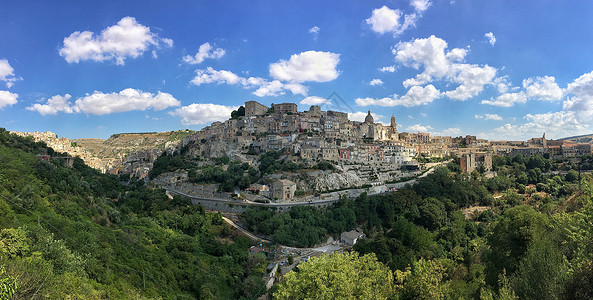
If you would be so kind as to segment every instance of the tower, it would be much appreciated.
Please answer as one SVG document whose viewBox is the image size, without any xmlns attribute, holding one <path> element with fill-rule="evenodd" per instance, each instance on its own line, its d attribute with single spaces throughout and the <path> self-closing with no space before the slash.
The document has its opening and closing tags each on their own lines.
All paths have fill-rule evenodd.
<svg viewBox="0 0 593 300">
<path fill-rule="evenodd" d="M 374 119 L 370 112 L 370 111 L 369 109 L 368 114 L 365 118 L 365 122 L 364 120 L 365 123 L 370 123 L 370 124 L 374 123 Z"/>
</svg>

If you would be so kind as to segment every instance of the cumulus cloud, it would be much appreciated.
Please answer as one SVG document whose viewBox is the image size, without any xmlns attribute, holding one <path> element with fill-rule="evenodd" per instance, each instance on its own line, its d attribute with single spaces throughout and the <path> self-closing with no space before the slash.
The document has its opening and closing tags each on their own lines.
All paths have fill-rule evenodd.
<svg viewBox="0 0 593 300">
<path fill-rule="evenodd" d="M 59 112 L 70 113 L 81 113 L 97 115 L 101 115 L 125 112 L 135 110 L 141 110 L 152 109 L 156 111 L 164 110 L 169 107 L 179 106 L 181 103 L 170 94 L 161 92 L 155 94 L 129 88 L 117 93 L 104 93 L 96 90 L 93 94 L 88 94 L 84 97 L 78 98 L 73 105 L 69 100 L 72 97 L 68 94 L 62 96 L 58 95 L 54 96 L 47 100 L 45 104 L 34 104 L 26 109 L 36 111 L 42 115 L 55 114 Z"/>
<path fill-rule="evenodd" d="M 237 110 L 240 106 L 229 106 L 207 103 L 196 103 L 181 107 L 170 113 L 170 115 L 181 117 L 181 123 L 184 125 L 202 125 L 217 121 L 223 121 L 229 118 L 233 110 Z"/>
<path fill-rule="evenodd" d="M 373 98 L 357 98 L 355 101 L 357 105 L 362 106 L 372 106 L 370 105 L 391 107 L 392 106 L 401 106 L 410 107 L 429 104 L 430 103 L 441 96 L 441 93 L 432 85 L 427 85 L 426 87 L 418 86 L 414 86 L 409 89 L 406 94 L 400 97 L 396 95 L 389 97 L 377 99 Z"/>
<path fill-rule="evenodd" d="M 348 113 L 348 119 L 352 121 L 364 122 L 365 119 L 368 114 L 368 112 L 362 112 L 358 111 L 360 112 Z M 372 115 L 375 122 L 377 122 L 381 119 L 385 117 L 384 116 L 379 114 L 373 113 L 371 111 L 371 115 Z"/>
<path fill-rule="evenodd" d="M 261 83 L 253 93 L 255 95 L 259 97 L 270 96 L 274 96 L 285 95 L 286 91 L 290 91 L 293 95 L 299 94 L 304 96 L 307 95 L 308 88 L 300 84 L 294 83 L 283 83 L 277 80 L 275 80 L 270 82 L 264 79 L 260 80 Z M 260 77 L 256 79 L 261 79 Z M 254 77 L 248 78 L 250 79 Z"/>
<path fill-rule="evenodd" d="M 566 91 L 567 93 L 572 94 L 578 97 L 593 97 L 593 71 L 582 75 L 567 86 Z"/>
<path fill-rule="evenodd" d="M 139 24 L 134 17 L 124 17 L 118 23 L 103 30 L 100 34 L 96 34 L 90 31 L 77 31 L 64 38 L 63 47 L 59 50 L 59 54 L 69 63 L 77 63 L 84 60 L 103 61 L 115 61 L 116 64 L 123 65 L 128 57 L 136 58 L 152 47 L 159 49 L 161 46 L 172 47 L 173 43 L 172 39 L 161 38 L 156 34 L 150 31 L 149 27 Z M 155 51 L 152 56 L 156 55 Z"/>
<path fill-rule="evenodd" d="M 481 115 L 479 114 L 475 114 L 474 117 L 476 119 L 494 120 L 498 121 L 502 120 L 502 117 L 500 115 L 496 114 L 485 114 Z"/>
<path fill-rule="evenodd" d="M 335 53 L 319 51 L 307 51 L 299 54 L 292 54 L 289 60 L 281 60 L 278 62 L 270 64 L 269 71 L 272 78 L 282 81 L 300 83 L 309 81 L 318 82 L 326 82 L 334 80 L 339 76 L 339 72 L 336 68 L 340 60 L 340 55 Z"/>
<path fill-rule="evenodd" d="M 410 4 L 414 7 L 417 12 L 421 13 L 427 10 L 432 4 L 429 0 L 411 0 Z"/>
<path fill-rule="evenodd" d="M 407 127 L 407 130 L 411 132 L 427 132 L 432 129 L 432 127 L 428 125 L 424 126 L 419 123 Z"/>
<path fill-rule="evenodd" d="M 202 69 L 196 70 L 196 75 L 191 81 L 192 84 L 199 86 L 203 84 L 207 84 L 212 83 L 220 84 L 225 83 L 231 85 L 239 83 L 241 81 L 241 77 L 229 71 L 225 70 L 214 70 L 211 66 L 206 69 Z"/>
<path fill-rule="evenodd" d="M 572 96 L 563 102 L 563 109 L 566 111 L 572 112 L 578 119 L 591 125 L 593 118 L 593 71 L 582 75 L 571 83 L 570 82 L 564 92 L 567 94 Z"/>
<path fill-rule="evenodd" d="M 441 131 L 435 132 L 432 133 L 436 136 L 458 136 L 462 134 L 462 130 L 459 128 L 448 128 Z"/>
<path fill-rule="evenodd" d="M 206 59 L 216 59 L 220 58 L 225 55 L 225 50 L 221 48 L 214 48 L 209 42 L 202 44 L 199 48 L 198 52 L 194 56 L 188 55 L 183 57 L 183 61 L 189 64 L 198 64 L 202 63 Z"/>
<path fill-rule="evenodd" d="M 378 69 L 379 71 L 383 72 L 387 72 L 392 73 L 396 71 L 396 66 L 394 65 L 390 65 L 392 66 L 385 66 Z"/>
<path fill-rule="evenodd" d="M 540 77 L 530 78 L 523 80 L 523 87 L 528 98 L 532 99 L 541 100 L 552 101 L 561 100 L 564 95 L 562 91 L 555 81 L 555 78 L 552 76 L 546 76 Z"/>
<path fill-rule="evenodd" d="M 517 103 L 524 103 L 528 100 L 524 92 L 520 92 L 518 93 L 506 93 L 499 96 L 495 98 L 488 100 L 482 100 L 481 103 L 483 104 L 501 107 L 511 107 L 515 105 Z"/>
<path fill-rule="evenodd" d="M 8 88 L 12 87 L 15 81 L 20 80 L 20 78 L 15 77 L 14 70 L 10 64 L 9 63 L 7 59 L 0 59 L 0 81 L 4 81 L 7 87 Z"/>
<path fill-rule="evenodd" d="M 387 6 L 383 6 L 372 11 L 371 17 L 365 20 L 366 24 L 370 25 L 372 30 L 380 34 L 388 33 L 392 33 L 394 37 L 402 33 L 409 28 L 415 26 L 418 19 L 421 17 L 422 13 L 430 7 L 432 3 L 428 0 L 410 0 L 410 4 L 416 12 L 408 14 L 404 14 L 400 9 L 391 9 Z"/>
<path fill-rule="evenodd" d="M 487 32 L 489 33 L 485 33 L 484 36 L 485 37 L 487 38 L 489 44 L 490 42 L 491 46 L 494 46 L 496 42 L 496 38 L 494 34 L 491 32 Z"/>
<path fill-rule="evenodd" d="M 422 85 L 437 80 L 444 80 L 449 83 L 458 84 L 457 88 L 453 90 L 444 92 L 444 95 L 455 100 L 466 100 L 477 95 L 483 90 L 485 85 L 492 84 L 496 74 L 496 69 L 487 65 L 480 66 L 480 65 L 461 63 L 464 59 L 469 50 L 459 48 L 455 48 L 449 51 L 444 51 L 448 46 L 445 40 L 433 36 L 423 39 L 417 39 L 411 42 L 399 43 L 393 50 L 396 60 L 405 66 L 417 69 L 424 68 L 423 71 L 414 78 L 407 79 L 403 83 L 405 87 L 417 85 Z"/>
<path fill-rule="evenodd" d="M 59 112 L 69 113 L 73 113 L 74 110 L 70 101 L 71 95 L 67 94 L 63 96 L 59 95 L 56 95 L 47 100 L 46 104 L 42 104 L 36 103 L 31 106 L 26 108 L 26 109 L 31 111 L 35 111 L 44 116 L 47 115 L 55 115 Z"/>
<path fill-rule="evenodd" d="M 1 91 L 0 89 L 0 109 L 6 106 L 8 106 L 13 105 L 17 103 L 18 94 L 9 92 L 10 91 Z"/>
<path fill-rule="evenodd" d="M 82 98 L 77 99 L 74 106 L 75 112 L 82 112 L 88 114 L 101 115 L 113 113 L 117 113 L 135 110 L 145 110 L 151 108 L 156 111 L 164 110 L 169 107 L 179 106 L 181 103 L 170 94 L 161 92 L 155 94 L 129 88 L 117 93 L 104 93 L 97 91 Z"/>
<path fill-rule="evenodd" d="M 399 29 L 400 25 L 400 18 L 402 14 L 400 10 L 396 9 L 395 10 L 391 9 L 386 6 L 382 6 L 381 8 L 373 9 L 371 17 L 365 20 L 367 24 L 371 25 L 372 30 L 380 34 L 383 34 L 387 32 L 394 32 Z"/>
<path fill-rule="evenodd" d="M 380 79 L 374 79 L 370 81 L 369 85 L 374 86 L 378 85 L 382 85 L 383 83 L 384 82 Z"/>
<path fill-rule="evenodd" d="M 540 137 L 544 131 L 548 136 L 556 138 L 577 135 L 581 134 L 590 130 L 590 125 L 581 123 L 573 112 L 565 111 L 559 112 L 552 112 L 541 114 L 528 114 L 524 116 L 526 123 L 517 125 L 509 124 L 509 123 L 497 128 L 486 134 L 491 139 L 498 139 L 502 136 L 509 140 L 525 140 L 534 137 Z"/>
<path fill-rule="evenodd" d="M 499 93 L 505 93 L 511 89 L 518 89 L 518 87 L 512 88 L 512 86 L 510 82 L 509 83 L 509 79 L 508 75 L 503 75 L 505 76 L 501 76 L 494 78 L 493 83 L 496 87 Z"/>
<path fill-rule="evenodd" d="M 331 101 L 328 99 L 316 96 L 309 96 L 300 101 L 300 104 L 307 105 L 314 105 L 331 104 Z"/>
<path fill-rule="evenodd" d="M 209 66 L 208 68 L 196 70 L 196 75 L 190 82 L 195 85 L 199 86 L 203 84 L 207 84 L 214 83 L 218 84 L 239 85 L 249 89 L 257 89 L 252 93 L 258 97 L 271 96 L 277 96 L 282 95 L 289 91 L 293 94 L 307 95 L 308 88 L 298 83 L 284 83 L 277 80 L 269 81 L 260 77 L 251 77 L 247 78 L 241 77 L 230 71 L 224 70 L 215 70 Z"/>
</svg>

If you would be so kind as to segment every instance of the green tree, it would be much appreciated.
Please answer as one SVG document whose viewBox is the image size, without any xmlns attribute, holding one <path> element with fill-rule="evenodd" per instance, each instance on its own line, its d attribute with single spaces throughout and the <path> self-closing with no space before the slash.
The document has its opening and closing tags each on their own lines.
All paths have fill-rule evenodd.
<svg viewBox="0 0 593 300">
<path fill-rule="evenodd" d="M 525 257 L 520 264 L 518 270 L 512 279 L 513 285 L 518 296 L 522 299 L 538 299 L 547 300 L 558 299 L 567 277 L 567 263 L 560 250 L 554 242 L 547 238 L 542 238 L 536 240 L 530 245 Z"/>
<path fill-rule="evenodd" d="M 291 272 L 286 275 L 284 281 L 280 283 L 278 289 L 274 295 L 276 299 L 386 299 L 392 294 L 393 280 L 393 275 L 389 269 L 377 260 L 375 254 L 370 254 L 359 257 L 358 253 L 352 252 L 343 254 L 335 253 L 329 256 L 315 257 L 299 265 L 299 272 Z"/>
<path fill-rule="evenodd" d="M 486 282 L 491 285 L 495 285 L 499 276 L 505 269 L 509 274 L 513 274 L 519 266 L 522 259 L 526 253 L 531 242 L 544 236 L 550 227 L 549 220 L 545 216 L 539 213 L 529 206 L 519 206 L 508 209 L 494 224 L 491 233 L 487 238 L 491 249 L 484 254 L 487 262 L 486 275 Z"/>
<path fill-rule="evenodd" d="M 446 274 L 446 265 L 451 262 L 445 259 L 431 260 L 420 259 L 414 263 L 404 271 L 396 270 L 395 275 L 396 287 L 398 299 L 430 299 L 432 300 L 443 299 L 447 296 L 449 288 L 447 283 L 443 280 Z"/>
</svg>

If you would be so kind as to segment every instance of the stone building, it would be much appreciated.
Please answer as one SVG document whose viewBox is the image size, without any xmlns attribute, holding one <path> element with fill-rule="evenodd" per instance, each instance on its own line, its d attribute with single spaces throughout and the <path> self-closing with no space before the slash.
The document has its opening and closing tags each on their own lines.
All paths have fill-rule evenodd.
<svg viewBox="0 0 593 300">
<path fill-rule="evenodd" d="M 472 172 L 480 167 L 484 167 L 485 171 L 492 171 L 492 153 L 476 152 L 471 152 L 462 155 L 459 157 L 459 161 L 461 168 L 463 172 Z"/>
<path fill-rule="evenodd" d="M 341 237 L 340 238 L 341 242 L 349 246 L 353 246 L 359 239 L 363 239 L 367 237 L 366 236 L 365 234 L 356 230 L 351 230 L 353 231 L 345 232 L 341 233 Z"/>
<path fill-rule="evenodd" d="M 283 179 L 282 179 L 275 181 L 272 185 L 272 197 L 277 200 L 282 201 L 293 199 L 296 191 L 296 184 L 293 182 L 289 180 Z"/>
<path fill-rule="evenodd" d="M 283 103 L 279 104 L 275 104 L 271 107 L 274 109 L 274 113 L 285 114 L 289 113 L 294 114 L 296 114 L 298 109 L 297 104 L 293 103 Z"/>
<path fill-rule="evenodd" d="M 259 116 L 263 115 L 269 110 L 267 106 L 261 104 L 255 101 L 248 101 L 246 102 L 245 103 L 245 116 Z"/>
</svg>

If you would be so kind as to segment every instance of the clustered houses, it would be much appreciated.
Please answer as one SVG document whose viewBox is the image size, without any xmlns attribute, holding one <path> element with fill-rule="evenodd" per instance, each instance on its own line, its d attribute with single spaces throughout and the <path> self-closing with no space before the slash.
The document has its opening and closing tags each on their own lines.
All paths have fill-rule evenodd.
<svg viewBox="0 0 593 300">
<path fill-rule="evenodd" d="M 413 158 L 419 153 L 415 142 L 400 140 L 395 117 L 392 117 L 389 125 L 375 123 L 370 111 L 363 122 L 349 120 L 347 113 L 335 111 L 322 111 L 320 106 L 316 105 L 310 107 L 309 111 L 299 112 L 296 104 L 292 103 L 273 104 L 270 108 L 255 101 L 249 101 L 245 103 L 245 116 L 221 122 L 215 122 L 185 140 L 184 144 L 192 140 L 211 140 L 226 139 L 235 143 L 242 149 L 250 149 L 257 153 L 272 150 L 286 149 L 293 154 L 310 161 L 323 160 L 348 163 L 368 163 L 417 164 Z M 439 156 L 447 156 L 449 151 L 435 150 Z"/>
<path fill-rule="evenodd" d="M 528 156 L 538 154 L 549 154 L 551 158 L 580 156 L 592 154 L 592 144 L 578 144 L 573 142 L 546 140 L 545 135 L 541 138 L 534 138 L 527 141 L 490 141 L 469 135 L 464 137 L 432 136 L 428 133 L 398 133 L 395 117 L 392 115 L 390 124 L 375 123 L 370 111 L 363 122 L 349 120 L 347 113 L 332 111 L 322 111 L 320 106 L 311 106 L 308 111 L 299 112 L 296 104 L 292 103 L 272 104 L 270 108 L 255 101 L 246 101 L 245 106 L 245 116 L 221 122 L 214 122 L 186 140 L 205 140 L 230 139 L 243 149 L 250 149 L 258 153 L 273 150 L 285 149 L 308 161 L 325 160 L 344 163 L 378 165 L 412 165 L 417 164 L 415 157 L 431 157 L 444 158 L 453 154 L 460 158 L 463 170 L 470 172 L 481 167 L 488 171 L 492 169 L 492 154 L 509 155 L 522 154 Z"/>
</svg>

